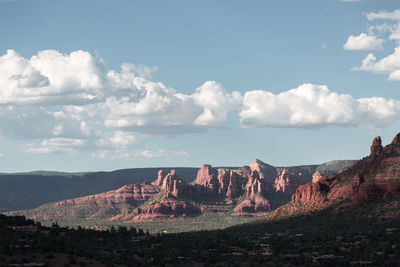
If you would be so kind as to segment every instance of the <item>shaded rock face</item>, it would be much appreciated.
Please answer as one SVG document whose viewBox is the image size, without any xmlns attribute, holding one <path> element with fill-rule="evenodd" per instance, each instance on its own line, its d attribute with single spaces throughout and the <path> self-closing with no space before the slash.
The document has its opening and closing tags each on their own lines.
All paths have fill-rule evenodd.
<svg viewBox="0 0 400 267">
<path fill-rule="evenodd" d="M 374 138 L 372 143 L 371 147 L 370 151 L 371 150 L 370 156 L 377 155 L 381 153 L 383 149 L 381 142 L 382 144 L 381 138 L 382 137 L 378 136 Z"/>
<path fill-rule="evenodd" d="M 335 175 L 319 178 L 317 182 L 306 184 L 298 188 L 292 198 L 292 202 L 317 202 L 326 201 L 325 206 L 333 201 L 340 199 L 350 199 L 352 203 L 367 202 L 389 197 L 390 196 L 400 195 L 400 134 L 398 134 L 389 145 L 382 147 L 381 140 L 379 136 L 373 139 L 370 156 L 364 158 L 352 167 L 347 170 Z"/>
</svg>

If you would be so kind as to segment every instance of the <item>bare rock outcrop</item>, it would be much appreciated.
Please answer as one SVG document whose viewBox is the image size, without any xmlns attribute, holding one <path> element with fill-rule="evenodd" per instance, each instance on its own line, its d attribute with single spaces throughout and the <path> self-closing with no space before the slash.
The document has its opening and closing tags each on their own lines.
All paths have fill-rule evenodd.
<svg viewBox="0 0 400 267">
<path fill-rule="evenodd" d="M 316 172 L 312 175 L 312 182 L 315 183 L 323 179 L 325 177 L 318 171 Z"/>
<path fill-rule="evenodd" d="M 271 206 L 268 200 L 265 199 L 260 197 L 258 197 L 254 199 L 246 199 L 236 206 L 234 210 L 235 214 L 233 215 L 240 215 L 249 213 L 266 212 L 271 210 Z"/>
<path fill-rule="evenodd" d="M 255 159 L 249 166 L 252 172 L 252 174 L 255 170 L 258 174 L 260 179 L 265 180 L 265 182 L 269 183 L 273 183 L 276 176 L 277 176 L 277 172 L 276 168 L 272 166 L 265 163 L 258 159 Z"/>
<path fill-rule="evenodd" d="M 164 193 L 164 198 L 172 198 L 170 197 L 178 198 L 182 198 L 186 196 L 191 196 L 191 189 L 189 185 L 184 181 L 179 178 L 176 173 L 174 169 L 171 172 L 166 175 L 162 183 L 162 185 L 161 189 Z"/>
<path fill-rule="evenodd" d="M 379 155 L 382 151 L 383 150 L 381 138 L 382 137 L 378 136 L 374 138 L 371 147 L 371 151 L 370 156 Z"/>
<path fill-rule="evenodd" d="M 352 167 L 340 173 L 326 177 L 320 178 L 317 181 L 300 186 L 292 197 L 292 202 L 303 202 L 303 203 L 324 201 L 329 203 L 333 203 L 341 199 L 349 199 L 352 203 L 367 202 L 373 201 L 391 196 L 400 195 L 400 134 L 397 134 L 391 143 L 382 148 L 382 142 L 379 136 L 373 139 L 370 155 L 359 161 Z"/>
<path fill-rule="evenodd" d="M 139 208 L 135 211 L 136 215 L 132 219 L 132 221 L 147 221 L 157 219 L 172 219 L 180 217 L 196 216 L 201 214 L 201 210 L 197 207 L 190 203 L 185 201 L 167 200 L 158 201 L 149 203 L 146 207 Z"/>
</svg>

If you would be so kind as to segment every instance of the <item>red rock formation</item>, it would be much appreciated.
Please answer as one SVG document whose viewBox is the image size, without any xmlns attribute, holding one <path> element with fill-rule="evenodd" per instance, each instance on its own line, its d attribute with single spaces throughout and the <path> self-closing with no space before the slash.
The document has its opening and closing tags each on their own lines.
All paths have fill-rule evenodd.
<svg viewBox="0 0 400 267">
<path fill-rule="evenodd" d="M 277 172 L 276 168 L 263 162 L 258 159 L 256 159 L 250 164 L 250 168 L 253 174 L 254 171 L 258 172 L 259 178 L 264 180 L 268 183 L 273 183 L 275 178 L 277 174 Z"/>
<path fill-rule="evenodd" d="M 78 198 L 61 201 L 54 203 L 57 205 L 66 205 L 70 204 L 77 205 L 84 202 L 91 201 L 100 205 L 107 203 L 119 203 L 128 201 L 140 203 L 146 201 L 159 192 L 159 188 L 151 184 L 147 183 L 137 184 L 126 185 L 116 190 L 112 190 L 107 192 Z"/>
<path fill-rule="evenodd" d="M 175 170 L 171 170 L 171 172 L 166 175 L 163 181 L 161 189 L 164 191 L 164 198 L 171 198 L 169 197 L 181 198 L 189 195 L 190 197 L 189 189 L 189 185 L 184 181 L 180 179 L 179 178 L 176 174 Z"/>
<path fill-rule="evenodd" d="M 252 176 L 250 176 L 246 185 L 246 190 L 247 194 L 246 195 L 252 199 L 256 198 L 257 196 L 261 196 L 266 195 L 265 185 L 259 177 L 257 172 L 254 172 Z"/>
<path fill-rule="evenodd" d="M 377 155 L 381 153 L 383 148 L 382 149 L 382 145 L 381 142 L 382 144 L 381 138 L 382 137 L 378 136 L 373 139 L 373 142 L 371 146 L 371 151 L 370 156 Z"/>
<path fill-rule="evenodd" d="M 159 170 L 158 173 L 158 175 L 157 180 L 152 183 L 153 184 L 157 186 L 162 186 L 163 181 L 166 175 L 164 171 L 163 170 Z"/>
<path fill-rule="evenodd" d="M 237 205 L 233 211 L 237 213 L 234 215 L 240 215 L 243 213 L 249 213 L 264 212 L 269 211 L 271 210 L 271 206 L 269 202 L 265 199 L 260 197 L 258 197 L 254 199 L 247 199 L 243 201 L 238 205 Z"/>
<path fill-rule="evenodd" d="M 210 166 L 212 165 L 203 164 L 201 168 L 198 171 L 197 176 L 194 182 L 194 183 L 202 186 L 211 190 L 212 192 L 217 193 L 220 189 L 220 185 L 218 177 L 218 171 L 215 169 Z"/>
<path fill-rule="evenodd" d="M 201 186 L 209 190 L 217 196 L 218 195 L 223 197 L 234 198 L 240 196 L 247 181 L 247 179 L 241 175 L 250 169 L 248 168 L 241 168 L 240 171 L 235 171 L 227 169 L 221 169 L 216 170 L 209 165 L 204 164 L 198 172 L 198 174 L 194 182 L 195 185 Z"/>
<path fill-rule="evenodd" d="M 277 176 L 275 180 L 275 188 L 277 192 L 285 193 L 287 196 L 291 196 L 296 190 L 299 186 L 304 184 L 306 182 L 304 178 L 303 177 L 303 172 L 298 172 L 294 171 L 290 172 L 289 170 L 285 168 L 283 169 L 279 168 Z M 307 175 L 310 176 L 310 174 Z"/>
<path fill-rule="evenodd" d="M 292 197 L 292 202 L 312 202 L 324 200 L 328 202 L 334 202 L 340 199 L 350 199 L 354 203 L 372 201 L 394 195 L 400 195 L 400 134 L 398 134 L 391 143 L 383 148 L 381 144 L 381 139 L 379 136 L 374 139 L 371 146 L 371 155 L 361 160 L 351 168 L 338 174 L 323 178 L 315 183 L 310 183 L 299 187 L 296 192 Z"/>
<path fill-rule="evenodd" d="M 326 195 L 330 189 L 328 185 L 324 183 L 318 182 L 314 183 L 310 183 L 303 185 L 298 188 L 297 189 L 295 194 L 293 194 L 292 199 L 293 203 L 298 201 L 303 202 L 316 201 L 323 200 L 323 199 Z"/>
<path fill-rule="evenodd" d="M 201 213 L 200 209 L 188 202 L 184 201 L 180 201 L 162 200 L 163 201 L 153 202 L 149 203 L 146 207 L 136 209 L 136 215 L 131 219 L 134 221 L 147 221 L 157 219 L 171 219 L 179 217 L 194 216 L 200 215 Z"/>
<path fill-rule="evenodd" d="M 323 179 L 324 177 L 321 173 L 317 171 L 318 172 L 315 172 L 312 176 L 312 182 L 315 183 Z"/>
<path fill-rule="evenodd" d="M 229 171 L 229 184 L 227 189 L 226 196 L 229 198 L 234 198 L 238 197 L 242 194 L 243 188 L 247 181 L 246 180 L 246 179 L 235 172 L 233 171 Z"/>
</svg>

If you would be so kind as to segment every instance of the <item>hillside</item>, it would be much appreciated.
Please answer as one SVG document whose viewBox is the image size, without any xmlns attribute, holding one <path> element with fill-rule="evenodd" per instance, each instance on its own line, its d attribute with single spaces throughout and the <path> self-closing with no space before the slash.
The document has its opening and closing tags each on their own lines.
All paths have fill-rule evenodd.
<svg viewBox="0 0 400 267">
<path fill-rule="evenodd" d="M 137 168 L 135 169 L 125 169 L 108 172 L 72 173 L 48 172 L 19 173 L 15 174 L 4 174 L 0 175 L 0 212 L 10 211 L 11 210 L 30 209 L 35 208 L 46 203 L 95 194 L 113 190 L 128 184 L 139 184 L 147 180 L 151 180 L 157 176 L 158 168 Z M 184 179 L 193 180 L 196 176 L 197 168 L 181 168 L 162 168 L 167 171 L 174 169 L 180 173 Z"/>
<path fill-rule="evenodd" d="M 295 216 L 298 214 L 306 214 L 329 208 L 335 208 L 337 212 L 348 207 L 355 207 L 363 203 L 367 203 L 400 195 L 400 133 L 393 138 L 391 143 L 383 147 L 381 138 L 378 136 L 372 142 L 370 155 L 360 160 L 352 167 L 340 173 L 324 177 L 320 177 L 307 184 L 300 186 L 292 197 L 292 201 L 286 205 L 275 210 L 274 217 Z"/>
<path fill-rule="evenodd" d="M 102 193 L 45 204 L 35 209 L 15 211 L 7 214 L 22 214 L 33 219 L 43 221 L 65 221 L 100 220 L 125 221 L 134 222 L 158 220 L 165 219 L 188 218 L 211 213 L 238 216 L 242 215 L 251 216 L 261 216 L 290 200 L 292 195 L 300 185 L 311 181 L 317 165 L 312 165 L 289 167 L 274 167 L 256 159 L 250 164 L 241 168 L 215 168 L 205 163 L 197 172 L 196 178 L 190 183 L 185 179 L 181 179 L 181 174 L 174 170 L 170 171 L 159 170 L 152 183 L 132 184 L 125 185 L 118 189 Z"/>
</svg>

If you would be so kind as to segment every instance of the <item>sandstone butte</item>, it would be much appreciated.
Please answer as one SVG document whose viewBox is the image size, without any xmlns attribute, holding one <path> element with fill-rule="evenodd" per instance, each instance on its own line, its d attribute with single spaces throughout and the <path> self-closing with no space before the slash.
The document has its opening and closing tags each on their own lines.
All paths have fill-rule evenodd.
<svg viewBox="0 0 400 267">
<path fill-rule="evenodd" d="M 160 219 L 174 219 L 180 217 L 197 216 L 206 211 L 211 212 L 229 212 L 233 215 L 243 215 L 260 216 L 290 201 L 292 196 L 300 186 L 312 181 L 310 188 L 301 187 L 304 191 L 297 191 L 298 196 L 294 197 L 294 201 L 318 197 L 318 193 L 310 197 L 311 192 L 325 192 L 327 178 L 320 173 L 316 171 L 317 165 L 313 165 L 290 167 L 274 167 L 256 159 L 250 164 L 237 169 L 221 168 L 214 168 L 210 165 L 204 164 L 198 171 L 196 178 L 192 183 L 188 183 L 178 177 L 177 173 L 173 170 L 167 174 L 162 170 L 158 171 L 157 179 L 151 183 L 147 182 L 140 184 L 126 185 L 118 189 L 99 194 L 61 201 L 44 205 L 34 210 L 26 211 L 24 215 L 37 220 L 92 219 L 105 219 L 125 221 L 146 221 Z"/>
<path fill-rule="evenodd" d="M 204 164 L 198 171 L 197 176 L 192 183 L 188 183 L 178 177 L 177 173 L 173 170 L 167 173 L 160 169 L 156 180 L 151 183 L 147 182 L 140 184 L 126 185 L 118 189 L 99 194 L 61 201 L 45 205 L 25 213 L 29 217 L 40 220 L 83 219 L 104 219 L 128 221 L 145 221 L 159 219 L 173 219 L 179 217 L 196 216 L 201 214 L 205 211 L 217 212 L 230 212 L 234 215 L 251 215 L 260 216 L 289 201 L 292 195 L 299 186 L 312 180 L 316 166 L 305 166 L 282 168 L 274 167 L 256 159 L 249 165 L 237 169 L 217 168 Z"/>
<path fill-rule="evenodd" d="M 274 215 L 278 216 L 281 213 L 293 214 L 302 209 L 302 212 L 313 211 L 326 208 L 334 204 L 343 206 L 348 205 L 352 206 L 362 202 L 370 202 L 379 199 L 385 199 L 391 196 L 400 195 L 400 133 L 393 138 L 391 143 L 383 148 L 381 137 L 374 138 L 370 150 L 370 155 L 360 160 L 352 167 L 340 173 L 324 177 L 315 173 L 312 182 L 299 186 L 292 197 L 292 203 L 276 210 Z"/>
</svg>

